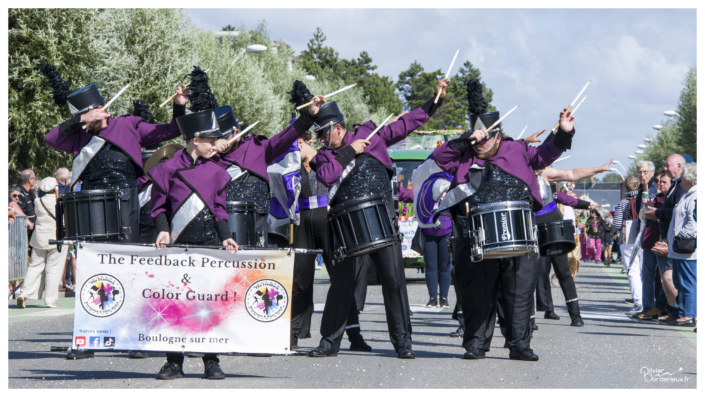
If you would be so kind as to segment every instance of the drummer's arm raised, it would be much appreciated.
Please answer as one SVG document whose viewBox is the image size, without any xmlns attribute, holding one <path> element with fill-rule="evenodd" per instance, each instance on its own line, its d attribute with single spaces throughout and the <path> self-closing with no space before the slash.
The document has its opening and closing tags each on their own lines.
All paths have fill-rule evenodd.
<svg viewBox="0 0 705 397">
<path fill-rule="evenodd" d="M 75 118 L 52 128 L 45 136 L 45 141 L 47 145 L 57 150 L 73 154 L 75 145 L 79 144 L 83 135 L 88 133 L 83 131 L 80 127 L 80 121 L 79 124 L 66 125 L 71 123 Z M 86 137 L 87 142 L 90 138 Z M 80 119 L 80 116 L 76 116 Z"/>
<path fill-rule="evenodd" d="M 454 175 L 461 163 L 465 147 L 470 148 L 469 142 L 461 137 L 445 143 L 435 149 L 432 154 L 433 158 L 439 167 L 444 171 L 452 175 Z"/>
<path fill-rule="evenodd" d="M 546 144 L 541 145 L 537 147 L 527 145 L 526 150 L 527 158 L 531 167 L 535 170 L 543 169 L 549 166 L 556 160 L 568 149 L 569 149 L 572 141 L 572 137 L 575 133 L 574 129 L 569 132 L 565 132 L 560 127 L 555 139 Z"/>
<path fill-rule="evenodd" d="M 345 169 L 354 159 L 356 154 L 354 148 L 350 145 L 349 145 L 339 151 L 337 155 L 333 159 L 329 161 L 324 154 L 319 153 L 311 160 L 310 165 L 316 172 L 317 179 L 327 187 L 332 187 L 340 177 Z"/>
<path fill-rule="evenodd" d="M 137 131 L 141 139 L 141 146 L 148 146 L 173 139 L 181 135 L 181 132 L 174 118 L 169 124 L 152 124 L 141 121 L 141 119 L 136 117 L 132 117 L 133 126 Z"/>
<path fill-rule="evenodd" d="M 384 140 L 387 146 L 395 144 L 403 140 L 411 133 L 428 121 L 430 116 L 422 106 L 408 113 L 402 115 L 395 121 L 381 128 L 377 134 L 380 137 Z M 430 100 L 432 105 L 433 99 Z"/>
</svg>

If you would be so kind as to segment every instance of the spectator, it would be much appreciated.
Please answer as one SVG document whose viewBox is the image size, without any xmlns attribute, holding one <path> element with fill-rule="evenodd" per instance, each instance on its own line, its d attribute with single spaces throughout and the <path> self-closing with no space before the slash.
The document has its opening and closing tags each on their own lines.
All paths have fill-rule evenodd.
<svg viewBox="0 0 705 397">
<path fill-rule="evenodd" d="M 587 220 L 586 226 L 587 236 L 587 248 L 588 262 L 594 262 L 598 263 L 600 261 L 602 253 L 602 240 L 605 227 L 605 222 L 596 209 L 592 209 L 590 212 L 590 216 Z"/>
<path fill-rule="evenodd" d="M 643 311 L 632 316 L 639 319 L 652 319 L 662 315 L 664 311 L 668 311 L 669 304 L 666 293 L 667 286 L 664 285 L 663 274 L 667 267 L 667 257 L 663 256 L 657 256 L 652 250 L 659 239 L 660 235 L 658 222 L 651 219 L 645 219 L 645 225 L 642 234 L 641 247 L 643 251 L 642 264 L 642 293 Z M 658 209 L 662 206 L 666 198 L 666 193 L 670 187 L 670 178 L 664 170 L 658 172 L 655 179 L 658 181 L 658 191 L 660 191 L 653 199 L 648 201 L 647 205 Z M 657 270 L 659 275 L 663 289 L 657 292 L 655 279 Z"/>
<path fill-rule="evenodd" d="M 36 296 L 41 282 L 42 273 L 45 273 L 45 285 L 44 298 L 47 308 L 53 308 L 57 307 L 59 280 L 61 276 L 62 264 L 64 257 L 57 249 L 56 245 L 49 245 L 48 241 L 55 238 L 56 234 L 55 208 L 58 195 L 57 183 L 55 178 L 49 177 L 41 181 L 40 187 L 45 194 L 35 200 L 37 211 L 36 231 L 33 235 L 30 244 L 33 248 L 28 269 L 25 277 L 23 286 L 17 299 L 17 308 L 25 308 L 26 299 Z"/>
<path fill-rule="evenodd" d="M 630 314 L 635 314 L 643 310 L 642 302 L 641 267 L 641 250 L 638 250 L 637 255 L 632 261 L 633 248 L 636 242 L 625 241 L 627 221 L 637 221 L 638 217 L 636 211 L 636 200 L 639 195 L 639 179 L 634 176 L 629 176 L 625 182 L 625 186 L 628 190 L 625 195 L 625 199 L 621 201 L 615 214 L 615 218 L 613 227 L 613 231 L 621 232 L 620 250 L 623 258 L 624 266 L 622 273 L 627 273 L 632 297 L 626 301 L 632 303 L 633 307 Z M 637 235 L 633 228 L 630 234 Z M 617 223 L 618 219 L 621 224 L 619 227 Z"/>
<path fill-rule="evenodd" d="M 56 174 L 55 172 L 55 177 L 57 181 L 59 190 L 59 195 L 66 194 L 64 193 L 70 192 L 70 173 L 68 169 L 64 167 L 57 169 Z"/>
<path fill-rule="evenodd" d="M 610 263 L 612 259 L 613 236 L 611 232 L 612 226 L 612 217 L 605 217 L 605 227 L 603 231 L 602 245 L 604 250 L 603 253 L 603 264 L 610 268 Z"/>
<path fill-rule="evenodd" d="M 680 186 L 680 178 L 684 164 L 685 166 L 685 160 L 680 154 L 674 154 L 667 158 L 665 169 L 668 174 L 671 178 L 671 186 L 667 194 L 667 198 L 661 208 L 657 209 L 652 206 L 647 206 L 645 214 L 646 219 L 658 219 L 659 225 L 660 237 L 665 240 L 667 238 L 669 226 L 672 219 L 673 209 L 686 192 L 684 188 Z"/>
<path fill-rule="evenodd" d="M 27 217 L 28 229 L 28 239 L 31 239 L 32 231 L 33 231 L 36 218 L 34 210 L 34 203 L 35 195 L 31 191 L 36 180 L 34 172 L 32 170 L 26 169 L 20 174 L 19 183 L 20 195 L 18 204 Z"/>
<path fill-rule="evenodd" d="M 672 213 L 672 220 L 668 230 L 668 257 L 674 261 L 675 274 L 674 283 L 678 291 L 673 314 L 674 319 L 668 322 L 668 325 L 694 327 L 696 323 L 697 311 L 697 249 L 695 243 L 697 232 L 697 224 L 695 210 L 697 199 L 697 167 L 695 162 L 683 166 L 679 185 L 687 192 L 676 205 Z"/>
</svg>

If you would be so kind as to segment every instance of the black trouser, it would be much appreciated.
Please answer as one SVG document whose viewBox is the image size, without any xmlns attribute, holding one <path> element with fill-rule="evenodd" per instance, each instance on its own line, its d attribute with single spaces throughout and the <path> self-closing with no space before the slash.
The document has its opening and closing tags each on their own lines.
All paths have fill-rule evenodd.
<svg viewBox="0 0 705 397">
<path fill-rule="evenodd" d="M 550 280 L 550 270 L 552 265 L 566 301 L 570 301 L 578 298 L 574 280 L 571 274 L 567 254 L 557 255 L 559 256 L 545 257 L 539 257 L 538 272 L 539 270 L 536 293 L 536 311 L 554 311 Z"/>
<path fill-rule="evenodd" d="M 146 225 L 142 224 L 139 225 L 140 231 L 140 237 L 139 242 L 142 243 L 155 244 L 158 236 L 158 232 L 156 226 L 152 225 Z"/>
<path fill-rule="evenodd" d="M 167 352 L 166 354 L 167 362 L 172 363 L 177 363 L 180 365 L 182 365 L 184 361 L 184 357 L 183 353 L 179 352 Z M 216 353 L 205 353 L 202 358 L 204 364 L 210 361 L 214 361 L 219 364 L 219 360 Z M 219 237 L 214 238 L 203 242 L 196 245 L 212 246 L 220 245 Z M 178 237 L 174 244 L 180 244 Z"/>
<path fill-rule="evenodd" d="M 531 332 L 530 320 L 533 309 L 533 296 L 536 285 L 536 270 L 535 261 L 530 260 L 527 255 L 509 258 L 484 260 L 474 263 L 470 261 L 467 245 L 461 244 L 455 256 L 458 264 L 456 268 L 456 288 L 463 291 L 460 302 L 465 320 L 465 330 L 463 345 L 466 349 L 479 348 L 489 351 L 493 333 L 498 299 L 501 299 L 510 349 L 515 350 L 523 348 L 529 348 Z"/>
<path fill-rule="evenodd" d="M 451 279 L 453 283 L 454 290 L 456 294 L 456 304 L 453 311 L 452 315 L 452 319 L 459 321 L 460 326 L 465 327 L 465 321 L 461 305 L 460 303 L 462 299 L 462 290 L 458 288 L 458 284 L 456 280 L 455 269 L 454 263 L 451 269 Z"/>
<path fill-rule="evenodd" d="M 140 242 L 139 211 L 140 210 L 138 192 L 136 188 L 131 188 L 127 189 L 123 189 L 123 195 L 125 190 L 129 191 L 129 195 L 128 199 L 121 202 L 121 208 L 123 229 L 124 228 L 126 227 L 130 229 L 125 229 L 127 232 L 127 239 L 122 241 L 131 242 Z"/>
<path fill-rule="evenodd" d="M 391 341 L 397 351 L 402 347 L 411 348 L 411 326 L 409 314 L 409 307 L 401 248 L 401 244 L 398 243 L 369 255 L 375 266 L 381 282 L 387 322 Z M 338 351 L 344 331 L 351 317 L 351 306 L 356 305 L 354 296 L 357 283 L 366 282 L 366 277 L 361 277 L 365 260 L 364 256 L 347 258 L 333 266 L 328 266 L 331 283 L 327 296 L 321 326 L 321 332 L 322 338 L 319 345 L 329 350 Z"/>
</svg>

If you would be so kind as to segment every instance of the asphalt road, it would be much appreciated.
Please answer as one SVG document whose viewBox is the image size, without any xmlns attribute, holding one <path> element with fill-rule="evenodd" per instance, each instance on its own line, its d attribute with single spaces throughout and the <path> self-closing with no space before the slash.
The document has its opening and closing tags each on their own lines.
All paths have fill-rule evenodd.
<svg viewBox="0 0 705 397">
<path fill-rule="evenodd" d="M 70 346 L 73 325 L 73 298 L 62 298 L 58 309 L 44 309 L 37 303 L 24 310 L 16 309 L 14 301 L 9 304 L 9 338 L 8 385 L 12 388 L 368 388 L 695 388 L 697 380 L 697 335 L 692 328 L 682 329 L 660 325 L 652 321 L 636 321 L 623 314 L 632 306 L 623 302 L 629 297 L 626 277 L 615 267 L 606 269 L 602 265 L 583 263 L 576 281 L 586 327 L 571 328 L 560 288 L 551 289 L 560 321 L 537 318 L 539 328 L 532 341 L 532 348 L 541 357 L 538 362 L 508 361 L 508 350 L 502 348 L 504 341 L 497 328 L 487 359 L 479 361 L 462 360 L 461 339 L 448 338 L 448 333 L 457 329 L 457 323 L 450 318 L 451 310 L 425 309 L 428 297 L 422 274 L 414 270 L 407 270 L 409 297 L 415 314 L 412 319 L 415 360 L 398 360 L 388 337 L 380 285 L 368 288 L 367 304 L 360 318 L 364 337 L 373 348 L 371 353 L 349 352 L 349 343 L 344 339 L 339 357 L 315 358 L 300 356 L 249 357 L 245 356 L 221 356 L 221 365 L 228 378 L 218 381 L 202 380 L 203 367 L 200 359 L 187 359 L 184 370 L 187 378 L 170 381 L 160 381 L 153 378 L 165 359 L 154 354 L 149 359 L 129 360 L 126 354 L 97 354 L 94 359 L 67 361 L 64 353 L 49 352 L 50 346 Z M 329 285 L 326 272 L 318 271 L 314 299 L 317 305 L 313 320 L 312 339 L 300 340 L 299 345 L 305 350 L 317 347 L 322 308 Z M 451 287 L 449 301 L 454 305 L 456 297 Z"/>
</svg>

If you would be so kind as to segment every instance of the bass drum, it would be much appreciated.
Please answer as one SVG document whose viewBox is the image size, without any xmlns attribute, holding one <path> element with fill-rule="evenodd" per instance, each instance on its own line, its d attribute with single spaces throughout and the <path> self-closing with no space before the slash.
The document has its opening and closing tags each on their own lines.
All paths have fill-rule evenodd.
<svg viewBox="0 0 705 397">
<path fill-rule="evenodd" d="M 399 242 L 401 237 L 391 220 L 387 197 L 381 193 L 343 202 L 330 209 L 328 218 L 333 236 L 333 259 L 337 260 L 372 253 Z"/>
<path fill-rule="evenodd" d="M 57 240 L 65 239 L 91 241 L 122 239 L 124 236 L 122 227 L 121 204 L 122 193 L 118 190 L 108 189 L 104 190 L 88 190 L 66 193 L 58 197 L 56 208 L 58 225 L 57 226 Z"/>
<path fill-rule="evenodd" d="M 503 202 L 480 205 L 470 209 L 467 235 L 471 249 L 471 260 L 475 262 L 485 259 L 505 258 L 519 256 L 529 253 L 538 253 L 538 245 L 536 239 L 536 229 L 534 222 L 533 213 L 529 204 L 523 201 L 508 201 Z"/>
<path fill-rule="evenodd" d="M 572 220 L 567 220 L 560 222 L 551 222 L 538 225 L 538 233 L 539 251 L 541 256 L 555 256 L 572 252 L 576 246 L 574 237 L 575 229 Z"/>
<path fill-rule="evenodd" d="M 257 243 L 257 235 L 255 225 L 256 204 L 239 201 L 228 201 L 226 204 L 226 210 L 229 216 L 228 225 L 232 237 L 239 246 L 255 246 Z"/>
</svg>

